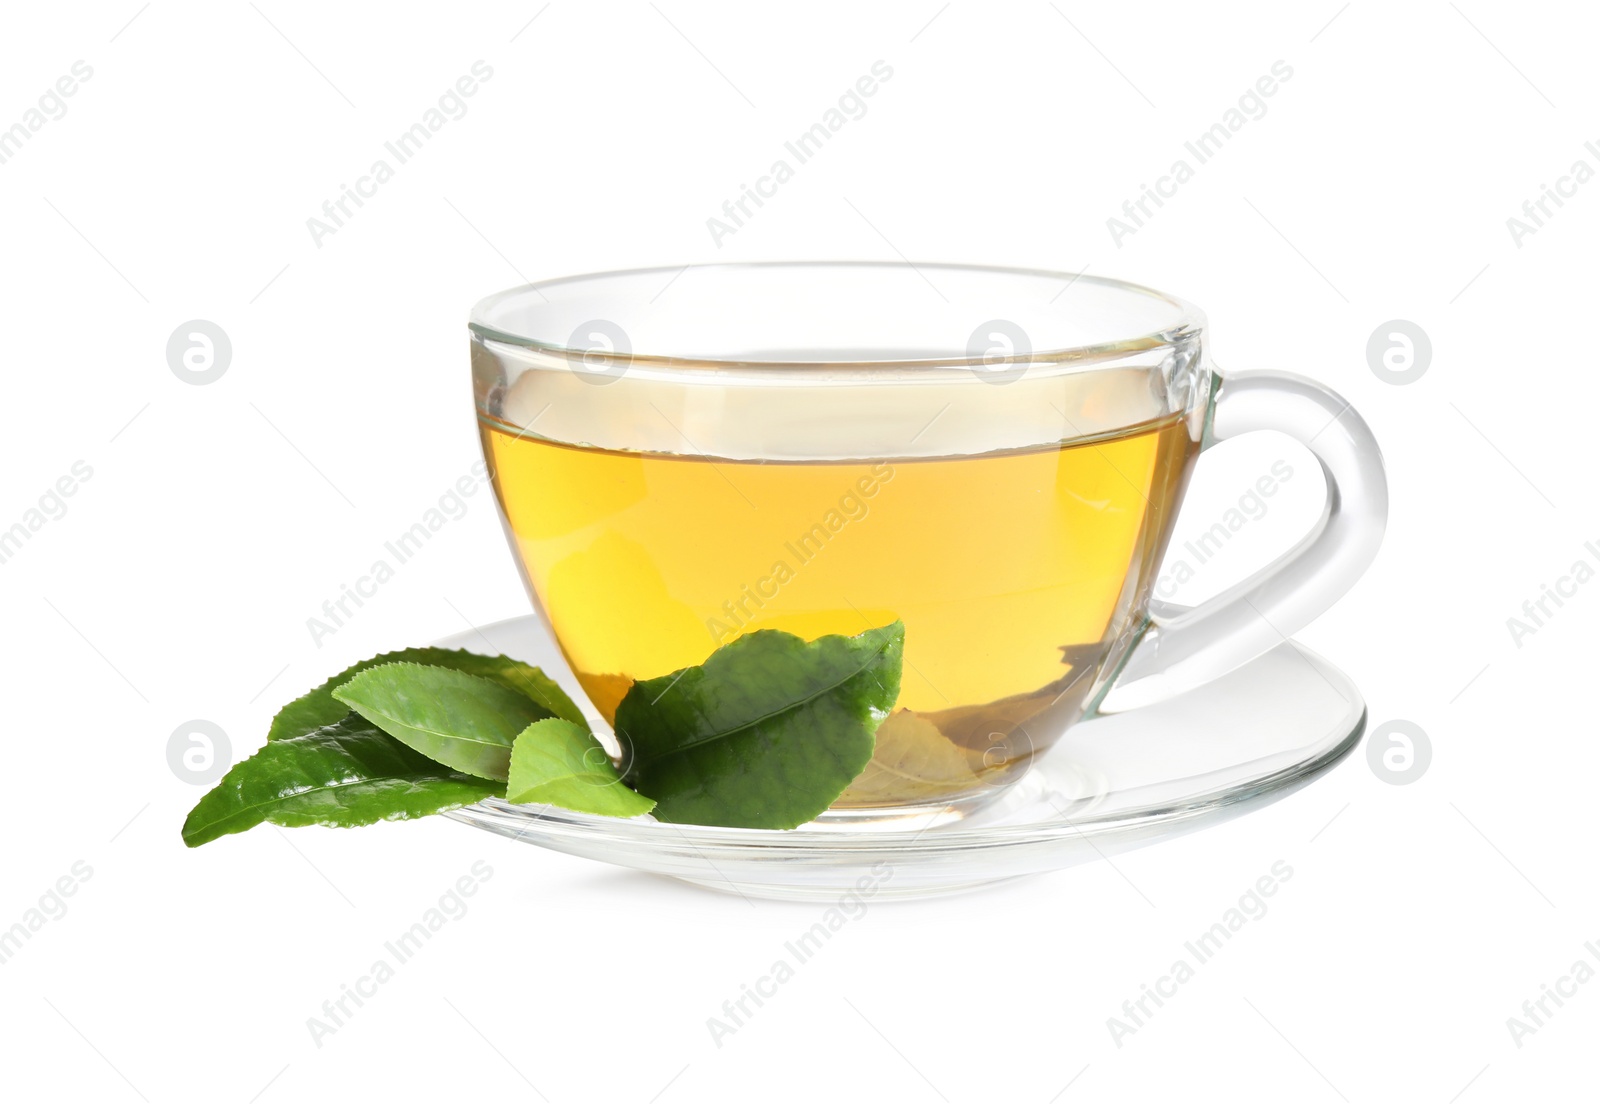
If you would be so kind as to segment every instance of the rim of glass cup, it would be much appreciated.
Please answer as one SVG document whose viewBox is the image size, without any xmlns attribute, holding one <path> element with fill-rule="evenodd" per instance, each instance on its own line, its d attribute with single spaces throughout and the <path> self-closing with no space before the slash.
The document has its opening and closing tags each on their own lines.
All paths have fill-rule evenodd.
<svg viewBox="0 0 1600 1107">
<path fill-rule="evenodd" d="M 470 311 L 469 330 L 482 339 L 531 349 L 556 357 L 581 360 L 595 355 L 595 351 L 547 341 L 501 329 L 486 321 L 492 311 L 514 298 L 598 280 L 655 276 L 675 280 L 686 271 L 850 268 L 896 270 L 905 272 L 954 271 L 1063 281 L 1062 292 L 1079 283 L 1158 301 L 1171 307 L 1177 318 L 1165 327 L 1116 340 L 1030 350 L 1026 359 L 1035 365 L 1109 360 L 1174 344 L 1201 333 L 1207 324 L 1205 314 L 1188 300 L 1133 282 L 1107 277 L 1034 268 L 945 262 L 850 260 L 769 261 L 697 263 L 593 272 L 532 282 L 494 293 L 478 301 Z M 795 358 L 685 356 L 642 351 L 607 356 L 630 364 L 674 370 L 702 370 L 795 369 L 815 364 L 841 370 L 861 369 L 986 368 L 984 357 L 955 355 L 918 358 L 872 358 L 821 362 Z"/>
</svg>

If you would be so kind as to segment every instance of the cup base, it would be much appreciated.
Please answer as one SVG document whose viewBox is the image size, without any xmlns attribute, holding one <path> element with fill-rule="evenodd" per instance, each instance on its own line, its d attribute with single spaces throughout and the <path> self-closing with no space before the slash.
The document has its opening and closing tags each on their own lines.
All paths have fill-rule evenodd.
<svg viewBox="0 0 1600 1107">
<path fill-rule="evenodd" d="M 1023 777 L 1023 771 L 1018 771 L 1013 778 L 1001 783 L 987 782 L 967 793 L 928 802 L 875 807 L 866 806 L 830 808 L 800 829 L 860 831 L 868 829 L 905 830 L 931 829 L 958 823 L 976 815 L 996 802 Z"/>
<path fill-rule="evenodd" d="M 487 800 L 446 816 L 519 841 L 753 898 L 830 901 L 853 892 L 893 900 L 945 895 L 1017 877 L 1102 861 L 1116 853 L 1212 826 L 1285 797 L 1329 770 L 1359 744 L 1366 722 L 1365 702 L 1348 676 L 1306 648 L 1289 641 L 1209 684 L 1148 707 L 1092 718 L 1073 727 L 1053 746 L 1034 755 L 1020 779 L 1008 787 L 989 788 L 970 809 L 945 797 L 919 810 L 859 808 L 832 811 L 801 829 L 782 831 L 656 823 L 650 816 L 620 819 Z M 482 650 L 484 645 L 560 673 L 560 655 L 535 617 L 527 617 L 461 634 L 438 645 Z"/>
</svg>

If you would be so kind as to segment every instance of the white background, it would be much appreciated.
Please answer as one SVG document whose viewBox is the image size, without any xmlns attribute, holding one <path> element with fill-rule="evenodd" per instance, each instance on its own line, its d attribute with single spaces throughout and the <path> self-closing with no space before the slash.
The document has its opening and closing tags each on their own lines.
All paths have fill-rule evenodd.
<svg viewBox="0 0 1600 1107">
<path fill-rule="evenodd" d="M 9 5 L 0 28 L 0 128 L 18 121 L 81 58 L 94 74 L 0 171 L 0 293 L 6 334 L 0 529 L 18 521 L 80 459 L 94 474 L 0 571 L 6 647 L 0 929 L 18 921 L 79 860 L 93 875 L 0 971 L 0 1079 L 10 1099 L 212 1104 L 492 1098 L 560 1102 L 1154 1102 L 1197 1095 L 1265 1103 L 1507 1103 L 1591 1083 L 1600 983 L 1588 983 L 1520 1046 L 1506 1024 L 1600 939 L 1594 864 L 1594 585 L 1518 645 L 1505 623 L 1600 540 L 1593 496 L 1590 323 L 1600 183 L 1588 183 L 1520 246 L 1505 222 L 1581 157 L 1598 169 L 1593 19 L 1574 5 L 953 3 L 374 5 L 123 2 Z M 720 1048 L 705 1022 L 768 968 L 819 909 L 726 897 L 511 843 L 443 819 L 349 831 L 262 829 L 188 852 L 177 830 L 201 792 L 168 769 L 168 736 L 188 719 L 216 722 L 240 758 L 259 745 L 275 707 L 353 660 L 528 610 L 487 496 L 480 495 L 337 634 L 315 645 L 306 624 L 477 459 L 467 380 L 466 310 L 480 295 L 530 279 L 620 267 L 794 257 L 892 258 L 901 255 L 1120 275 L 1192 298 L 1208 311 L 1219 366 L 1293 368 L 1337 387 L 1368 419 L 1387 453 L 1393 501 L 1386 547 L 1364 581 L 1300 637 L 1355 677 L 1377 721 L 1413 720 L 1432 738 L 1433 762 L 1416 784 L 1385 784 L 1358 754 L 1308 789 L 1246 820 L 1118 858 L 956 899 L 871 906 Z M 1298 475 L 1180 600 L 1220 588 L 1294 541 L 1321 503 L 1314 462 L 1288 443 L 1261 436 L 1207 454 L 1176 537 L 1194 538 L 1278 457 Z M 880 58 L 894 68 L 868 109 L 720 249 L 705 223 Z M 1115 1042 L 1106 1024 L 1279 859 L 1295 873 L 1269 907 L 1136 1035 Z M 320 247 L 305 225 L 480 58 L 494 69 L 468 108 Z M 494 874 L 448 927 L 334 1035 L 315 1045 L 306 1023 L 480 859 Z M 1281 59 L 1294 77 L 1145 227 L 1116 246 L 1105 223 Z M 167 336 L 196 317 L 228 331 L 234 359 L 217 383 L 195 388 L 168 370 Z M 1364 353 L 1375 327 L 1401 317 L 1428 331 L 1434 360 L 1416 384 L 1380 381 Z"/>
</svg>

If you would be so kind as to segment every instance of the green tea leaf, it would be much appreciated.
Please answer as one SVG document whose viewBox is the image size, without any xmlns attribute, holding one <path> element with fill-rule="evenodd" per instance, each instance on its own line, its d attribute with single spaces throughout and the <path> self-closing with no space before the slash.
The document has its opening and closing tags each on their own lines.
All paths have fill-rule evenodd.
<svg viewBox="0 0 1600 1107">
<path fill-rule="evenodd" d="M 512 751 L 506 798 L 509 802 L 523 804 L 543 803 L 581 812 L 626 818 L 648 813 L 656 804 L 623 784 L 608 754 L 585 726 L 579 726 L 562 719 L 547 719 L 531 724 L 515 740 Z"/>
<path fill-rule="evenodd" d="M 267 743 L 256 754 L 232 767 L 190 813 L 183 827 L 183 839 L 190 848 L 268 822 L 283 826 L 361 826 L 383 820 L 416 818 L 473 803 L 501 792 L 501 784 L 452 771 L 417 753 L 353 713 L 338 722 L 303 735 Z"/>
<path fill-rule="evenodd" d="M 852 637 L 829 635 L 810 643 L 780 630 L 756 630 L 717 650 L 704 664 L 634 684 L 616 712 L 616 731 L 627 752 L 625 780 L 640 792 L 656 798 L 655 816 L 661 821 L 779 829 L 795 828 L 824 811 L 865 767 L 873 754 L 875 729 L 898 698 L 904 634 L 899 621 Z"/>
<path fill-rule="evenodd" d="M 492 679 L 524 695 L 545 711 L 556 717 L 583 727 L 588 725 L 583 713 L 558 684 L 540 669 L 504 656 L 487 657 L 468 653 L 467 658 L 482 658 L 479 662 L 446 666 Z"/>
<path fill-rule="evenodd" d="M 490 679 L 436 666 L 399 661 L 363 670 L 334 690 L 333 697 L 414 750 L 456 771 L 503 782 L 507 778 L 512 744 L 517 735 L 530 724 L 549 716 L 524 696 Z"/>
<path fill-rule="evenodd" d="M 492 657 L 461 650 L 421 647 L 384 653 L 357 663 L 286 705 L 275 716 L 268 733 L 268 741 L 302 735 L 310 730 L 336 722 L 348 713 L 348 708 L 334 697 L 333 691 L 358 673 L 380 665 L 402 662 L 439 666 L 491 679 L 526 696 L 550 715 L 585 725 L 583 714 L 561 688 L 539 669 L 502 655 Z"/>
</svg>

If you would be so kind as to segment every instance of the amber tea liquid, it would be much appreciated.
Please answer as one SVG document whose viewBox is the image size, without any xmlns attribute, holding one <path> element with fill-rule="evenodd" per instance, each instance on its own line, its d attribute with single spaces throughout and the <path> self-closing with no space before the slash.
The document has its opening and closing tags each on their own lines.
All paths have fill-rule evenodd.
<svg viewBox="0 0 1600 1107">
<path fill-rule="evenodd" d="M 876 761 L 836 807 L 901 804 L 993 777 L 1055 738 L 1029 722 L 1079 711 L 1100 680 L 1111 642 L 1127 637 L 1150 592 L 1195 448 L 1180 414 L 1092 439 L 1010 452 L 952 458 L 825 462 L 735 461 L 678 455 L 626 453 L 554 443 L 483 424 L 484 449 L 525 573 L 586 693 L 608 721 L 632 682 L 703 662 L 716 647 L 756 629 L 777 628 L 809 639 L 903 620 L 906 630 L 902 689 L 895 714 L 880 729 Z"/>
</svg>

